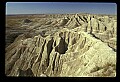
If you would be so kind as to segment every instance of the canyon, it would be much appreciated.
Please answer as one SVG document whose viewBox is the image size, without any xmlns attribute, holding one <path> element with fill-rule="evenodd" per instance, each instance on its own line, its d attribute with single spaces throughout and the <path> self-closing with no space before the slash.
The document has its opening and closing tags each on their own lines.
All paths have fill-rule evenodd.
<svg viewBox="0 0 120 82">
<path fill-rule="evenodd" d="M 117 16 L 115 15 L 106 15 L 81 13 L 81 14 L 77 13 L 75 14 L 52 14 L 30 15 L 14 15 L 6 16 L 6 35 L 5 39 L 6 43 L 5 54 L 5 74 L 8 76 L 13 76 L 17 77 L 21 76 L 34 77 L 115 77 L 116 75 L 116 71 L 117 53 L 116 55 L 117 49 Z"/>
</svg>

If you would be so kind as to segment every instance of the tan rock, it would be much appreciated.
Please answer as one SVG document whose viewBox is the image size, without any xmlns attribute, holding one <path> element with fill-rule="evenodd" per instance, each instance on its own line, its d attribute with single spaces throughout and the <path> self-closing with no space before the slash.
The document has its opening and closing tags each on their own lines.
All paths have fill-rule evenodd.
<svg viewBox="0 0 120 82">
<path fill-rule="evenodd" d="M 5 74 L 8 76 L 27 76 L 34 77 L 32 76 L 39 77 L 91 77 L 115 77 L 116 75 L 116 53 L 117 49 L 116 47 L 117 43 L 116 35 L 117 37 L 116 31 L 117 33 L 117 19 L 113 16 L 109 17 L 109 16 L 94 15 L 86 14 L 66 14 L 60 15 L 55 14 L 57 15 L 41 15 L 37 17 L 39 18 L 34 19 L 30 19 L 32 20 L 31 25 L 29 29 L 25 29 L 29 32 L 18 36 L 11 45 L 8 46 L 5 50 L 6 50 L 5 55 Z M 14 33 L 13 29 L 10 33 Z M 45 32 L 42 34 L 40 33 Z M 17 31 L 16 29 L 15 32 Z"/>
</svg>

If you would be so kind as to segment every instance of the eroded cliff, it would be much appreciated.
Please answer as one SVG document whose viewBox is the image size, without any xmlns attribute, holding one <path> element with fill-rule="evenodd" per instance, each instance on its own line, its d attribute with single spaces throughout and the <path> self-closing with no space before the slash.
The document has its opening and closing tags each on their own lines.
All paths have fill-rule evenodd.
<svg viewBox="0 0 120 82">
<path fill-rule="evenodd" d="M 115 77 L 116 75 L 116 50 L 117 52 L 116 43 L 116 39 L 117 33 L 116 35 L 117 25 L 117 20 L 115 16 L 104 16 L 98 15 L 82 14 L 70 14 L 72 15 L 66 14 L 68 15 L 44 15 L 44 17 L 37 18 L 33 16 L 33 18 L 28 18 L 31 20 L 29 20 L 25 18 L 24 22 L 23 19 L 22 19 L 18 21 L 22 21 L 22 26 L 18 25 L 19 27 L 14 29 L 10 29 L 9 24 L 6 26 L 11 30 L 7 30 L 7 35 L 17 32 L 22 34 L 18 34 L 15 38 L 14 42 L 9 45 L 6 49 L 5 58 L 5 74 L 8 76 L 22 76 L 53 77 L 93 77 L 104 77 L 106 76 L 111 77 Z M 5 43 L 9 43 L 9 39 Z M 20 30 L 20 29 L 24 29 L 25 30 Z M 6 37 L 9 38 L 9 36 Z"/>
</svg>

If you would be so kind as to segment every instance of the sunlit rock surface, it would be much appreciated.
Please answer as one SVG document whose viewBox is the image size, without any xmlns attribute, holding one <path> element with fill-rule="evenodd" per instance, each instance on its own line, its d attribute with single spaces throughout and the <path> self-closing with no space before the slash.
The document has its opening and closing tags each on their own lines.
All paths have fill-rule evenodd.
<svg viewBox="0 0 120 82">
<path fill-rule="evenodd" d="M 83 14 L 56 14 L 54 15 L 50 14 L 46 15 L 42 14 L 44 15 L 24 15 L 10 16 L 6 16 L 6 39 L 5 60 L 5 74 L 8 76 L 19 76 L 40 77 L 115 77 L 116 75 L 116 55 L 117 47 L 116 49 L 117 41 L 117 20 L 115 15 L 105 15 Z"/>
</svg>

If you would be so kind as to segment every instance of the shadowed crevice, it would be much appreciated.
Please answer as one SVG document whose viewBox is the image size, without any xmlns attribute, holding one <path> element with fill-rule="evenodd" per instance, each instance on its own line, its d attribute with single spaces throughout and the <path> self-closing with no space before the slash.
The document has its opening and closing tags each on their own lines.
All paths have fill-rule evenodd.
<svg viewBox="0 0 120 82">
<path fill-rule="evenodd" d="M 65 39 L 61 38 L 58 46 L 56 46 L 55 51 L 59 53 L 60 54 L 65 54 L 65 53 L 68 49 L 68 45 L 65 41 Z"/>
<path fill-rule="evenodd" d="M 20 78 L 22 76 L 24 76 L 33 77 L 34 75 L 31 69 L 29 68 L 26 70 L 22 70 L 20 69 L 18 70 Z"/>
</svg>

